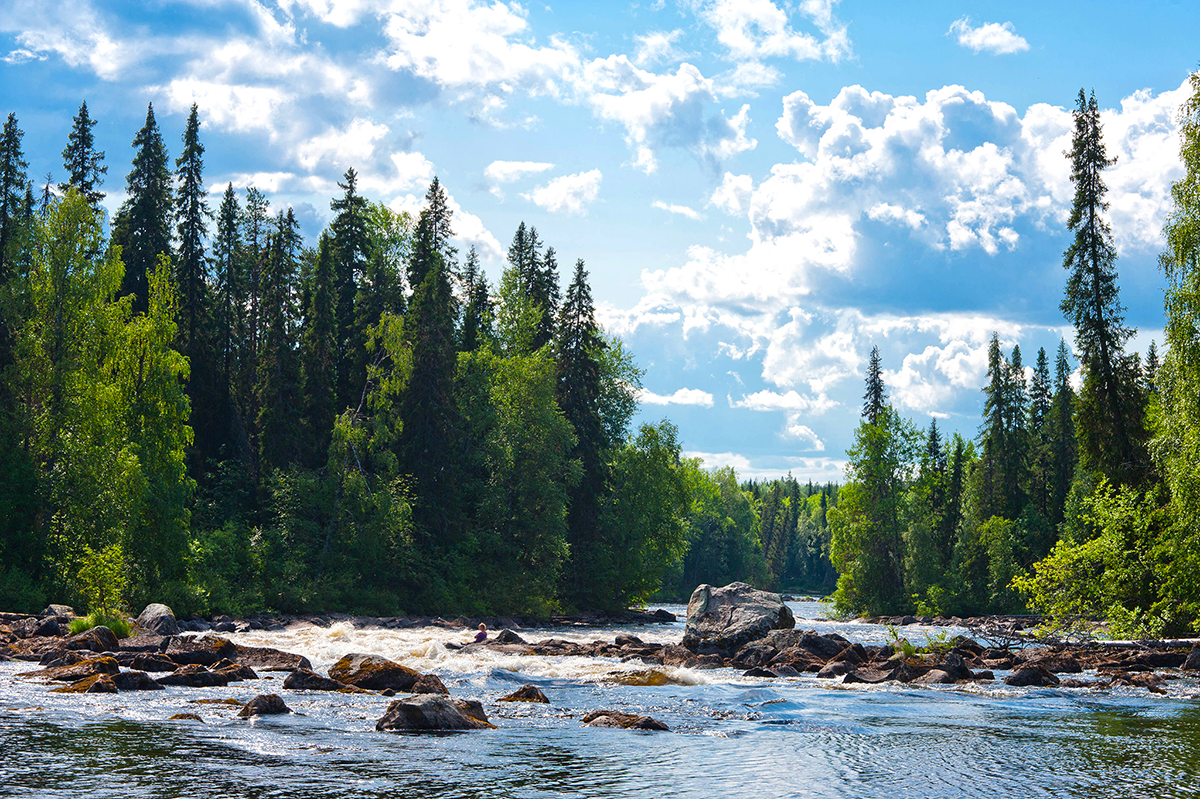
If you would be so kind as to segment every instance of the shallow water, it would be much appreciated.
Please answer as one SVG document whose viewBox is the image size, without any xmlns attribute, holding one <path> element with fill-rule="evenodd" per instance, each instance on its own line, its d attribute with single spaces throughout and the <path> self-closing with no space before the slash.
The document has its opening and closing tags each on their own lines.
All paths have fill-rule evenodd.
<svg viewBox="0 0 1200 799">
<path fill-rule="evenodd" d="M 222 688 L 79 696 L 52 694 L 42 685 L 13 678 L 34 664 L 0 662 L 0 796 L 95 797 L 631 797 L 656 796 L 853 797 L 1064 796 L 1075 797 L 1192 796 L 1200 794 L 1200 687 L 1194 679 L 1169 681 L 1165 697 L 1135 687 L 1100 691 L 1009 688 L 1003 685 L 851 687 L 809 676 L 784 680 L 746 679 L 734 670 L 695 671 L 657 667 L 678 683 L 655 688 L 615 685 L 608 674 L 647 668 L 638 661 L 456 653 L 444 645 L 469 639 L 469 632 L 428 628 L 404 631 L 356 630 L 344 624 L 325 629 L 301 625 L 285 632 L 230 635 L 240 643 L 273 646 L 307 655 L 321 672 L 347 652 L 375 652 L 439 675 L 454 696 L 480 698 L 498 730 L 465 733 L 402 735 L 375 732 L 374 724 L 391 700 L 377 696 L 282 691 L 282 675 Z M 583 728 L 578 717 L 601 707 L 652 715 L 671 726 L 671 734 Z M 527 640 L 553 637 L 592 641 L 629 631 L 648 641 L 679 642 L 683 622 L 674 625 L 623 629 L 521 630 Z M 297 715 L 238 720 L 236 706 L 192 703 L 195 699 L 238 698 L 279 692 Z M 871 644 L 886 641 L 887 631 L 878 626 L 798 619 L 819 614 L 820 606 L 796 604 L 797 625 Z M 497 704 L 497 698 L 526 682 L 540 685 L 551 705 Z M 166 720 L 176 712 L 196 712 L 204 722 Z M 923 634 L 908 627 L 903 632 L 920 643 Z"/>
</svg>

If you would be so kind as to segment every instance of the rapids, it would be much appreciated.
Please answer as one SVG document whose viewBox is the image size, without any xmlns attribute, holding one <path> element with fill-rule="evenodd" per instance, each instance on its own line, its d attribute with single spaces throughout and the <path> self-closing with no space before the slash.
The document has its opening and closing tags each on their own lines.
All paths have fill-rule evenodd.
<svg viewBox="0 0 1200 799">
<path fill-rule="evenodd" d="M 97 695 L 50 694 L 45 685 L 14 678 L 36 664 L 0 662 L 0 796 L 45 797 L 588 797 L 699 796 L 724 797 L 1194 796 L 1200 794 L 1200 685 L 1193 677 L 1169 681 L 1165 697 L 1139 689 L 1024 689 L 995 684 L 843 686 L 837 680 L 744 678 L 730 669 L 699 671 L 653 666 L 671 680 L 666 686 L 634 687 L 615 683 L 613 673 L 646 670 L 641 661 L 461 653 L 445 646 L 470 640 L 470 631 L 435 628 L 388 630 L 297 624 L 285 631 L 230 634 L 237 643 L 270 646 L 305 655 L 321 673 L 347 652 L 373 652 L 440 677 L 453 696 L 480 699 L 498 729 L 470 733 L 402 735 L 375 732 L 374 724 L 391 700 L 381 696 L 284 691 L 280 673 L 227 687 Z M 553 637 L 589 642 L 631 632 L 646 641 L 678 643 L 683 621 L 672 625 L 621 628 L 518 630 L 527 641 Z M 817 604 L 795 603 L 797 627 L 841 634 L 856 642 L 883 643 L 889 634 L 881 626 L 825 621 Z M 670 734 L 584 728 L 578 718 L 596 708 L 652 715 L 671 726 Z M 239 720 L 233 705 L 196 701 L 280 693 L 296 715 Z M 551 705 L 497 704 L 498 697 L 525 683 L 536 684 L 550 697 Z M 197 713 L 203 722 L 167 720 L 179 712 Z M 923 631 L 908 626 L 903 632 L 919 644 Z"/>
</svg>

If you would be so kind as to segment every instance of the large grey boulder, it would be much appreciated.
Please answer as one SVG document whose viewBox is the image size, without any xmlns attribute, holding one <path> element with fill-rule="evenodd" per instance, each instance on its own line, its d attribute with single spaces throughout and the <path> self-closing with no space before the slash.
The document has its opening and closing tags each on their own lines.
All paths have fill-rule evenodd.
<svg viewBox="0 0 1200 799">
<path fill-rule="evenodd" d="M 454 700 L 439 694 L 424 694 L 394 701 L 389 706 L 384 716 L 377 722 L 376 729 L 380 731 L 418 731 L 486 729 L 495 726 L 488 722 L 480 707 L 470 707 L 471 703 L 461 700 Z"/>
<path fill-rule="evenodd" d="M 704 583 L 695 589 L 689 601 L 683 646 L 697 653 L 730 656 L 747 643 L 767 637 L 771 630 L 795 628 L 794 618 L 779 594 L 756 590 L 743 582 L 736 582 L 717 589 Z"/>
<path fill-rule="evenodd" d="M 149 631 L 161 636 L 176 635 L 180 632 L 177 620 L 171 608 L 163 604 L 153 603 L 146 606 L 136 620 L 136 624 L 144 630 Z"/>
</svg>

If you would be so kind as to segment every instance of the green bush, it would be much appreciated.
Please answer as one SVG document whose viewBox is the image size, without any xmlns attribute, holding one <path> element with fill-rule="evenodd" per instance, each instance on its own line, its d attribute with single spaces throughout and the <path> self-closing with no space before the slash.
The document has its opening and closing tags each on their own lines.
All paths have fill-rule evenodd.
<svg viewBox="0 0 1200 799">
<path fill-rule="evenodd" d="M 98 626 L 103 626 L 109 629 L 120 639 L 129 637 L 132 629 L 130 622 L 116 615 L 98 611 L 94 611 L 86 616 L 72 620 L 69 625 L 70 634 L 77 634 Z"/>
</svg>

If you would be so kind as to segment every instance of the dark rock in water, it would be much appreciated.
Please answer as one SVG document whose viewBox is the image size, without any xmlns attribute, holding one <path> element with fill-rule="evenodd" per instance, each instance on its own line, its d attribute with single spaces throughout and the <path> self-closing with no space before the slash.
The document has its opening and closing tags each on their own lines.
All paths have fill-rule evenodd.
<svg viewBox="0 0 1200 799">
<path fill-rule="evenodd" d="M 780 664 L 778 665 L 773 665 L 768 671 L 772 673 L 777 677 L 783 678 L 800 676 L 803 673 L 788 664 Z"/>
<path fill-rule="evenodd" d="M 972 679 L 974 675 L 966 665 L 962 657 L 955 652 L 949 652 L 944 657 L 942 663 L 934 666 L 934 670 L 941 670 L 949 676 L 952 681 Z"/>
<path fill-rule="evenodd" d="M 141 631 L 138 635 L 121 641 L 121 652 L 161 653 L 165 647 L 168 639 L 164 636 L 149 632 Z"/>
<path fill-rule="evenodd" d="M 820 635 L 811 630 L 797 636 L 795 642 L 789 644 L 787 648 L 797 648 L 805 650 L 817 656 L 826 661 L 835 657 L 850 646 L 850 642 L 841 636 L 835 634 L 827 635 Z M 773 633 L 772 638 L 776 640 L 782 638 L 782 633 Z"/>
<path fill-rule="evenodd" d="M 760 667 L 770 663 L 780 652 L 767 638 L 750 642 L 741 647 L 733 657 L 733 661 L 744 667 Z"/>
<path fill-rule="evenodd" d="M 210 671 L 198 664 L 190 664 L 179 667 L 176 671 L 157 679 L 158 684 L 165 686 L 210 687 L 225 687 L 229 681 L 229 677 L 221 673 Z"/>
<path fill-rule="evenodd" d="M 772 678 L 776 678 L 778 675 L 769 670 L 757 667 L 753 667 L 743 672 L 741 676 L 744 677 Z"/>
<path fill-rule="evenodd" d="M 199 715 L 192 713 L 183 712 L 174 714 L 167 718 L 170 720 L 187 720 L 199 722 L 203 721 Z"/>
<path fill-rule="evenodd" d="M 364 689 L 348 685 L 339 681 L 316 673 L 309 669 L 296 669 L 287 676 L 283 683 L 283 688 L 291 690 L 311 690 L 344 692 L 351 693 L 355 692 L 370 693 Z"/>
<path fill-rule="evenodd" d="M 899 682 L 906 683 L 913 683 L 931 669 L 927 664 L 913 663 L 901 660 L 896 666 L 893 672 L 893 679 Z"/>
<path fill-rule="evenodd" d="M 238 714 L 238 718 L 248 718 L 253 716 L 287 714 L 292 712 L 281 697 L 275 694 L 257 695 L 248 702 Z"/>
<path fill-rule="evenodd" d="M 853 670 L 854 665 L 843 661 L 830 662 L 817 672 L 817 677 L 822 678 L 832 678 L 844 675 Z"/>
<path fill-rule="evenodd" d="M 177 636 L 168 638 L 164 654 L 173 661 L 181 665 L 195 665 L 210 666 L 224 659 L 233 659 L 236 655 L 236 646 L 227 639 L 212 635 L 204 635 L 199 637 Z"/>
<path fill-rule="evenodd" d="M 660 651 L 660 655 L 663 665 L 678 667 L 694 667 L 697 662 L 696 655 L 686 648 L 679 645 L 667 645 Z"/>
<path fill-rule="evenodd" d="M 360 654 L 349 654 L 342 658 L 329 669 L 329 676 L 344 683 L 372 690 L 392 689 L 405 692 L 409 691 L 421 676 L 419 672 L 376 655 Z"/>
<path fill-rule="evenodd" d="M 55 616 L 38 621 L 33 630 L 32 635 L 42 637 L 60 637 L 65 635 L 66 631 Z"/>
<path fill-rule="evenodd" d="M 642 640 L 634 635 L 623 634 L 621 635 L 617 635 L 614 640 L 614 645 L 618 647 L 629 646 L 635 646 L 640 647 L 644 645 Z"/>
<path fill-rule="evenodd" d="M 376 729 L 380 731 L 419 731 L 484 729 L 493 727 L 484 715 L 482 719 L 476 716 L 482 715 L 482 705 L 477 709 L 462 701 L 457 702 L 439 694 L 426 694 L 393 701 L 381 719 L 377 722 Z"/>
<path fill-rule="evenodd" d="M 149 653 L 136 653 L 128 664 L 124 664 L 129 668 L 149 672 L 171 672 L 178 668 L 179 664 L 164 655 Z"/>
<path fill-rule="evenodd" d="M 24 673 L 18 676 L 31 679 L 46 679 L 60 681 L 73 682 L 97 675 L 113 675 L 119 672 L 119 665 L 113 657 L 95 657 L 88 659 L 84 659 L 69 665 L 53 666 L 35 671 Z"/>
<path fill-rule="evenodd" d="M 585 715 L 582 720 L 586 726 L 590 727 L 635 729 L 655 731 L 669 731 L 668 727 L 662 722 L 647 716 L 641 716 L 609 710 L 592 711 Z"/>
<path fill-rule="evenodd" d="M 423 674 L 416 682 L 411 689 L 411 693 L 418 694 L 434 694 L 449 695 L 449 692 L 438 676 L 431 674 Z"/>
<path fill-rule="evenodd" d="M 211 670 L 227 677 L 230 682 L 259 679 L 257 673 L 251 668 L 243 664 L 237 663 L 225 659 L 213 665 Z"/>
<path fill-rule="evenodd" d="M 771 630 L 794 628 L 794 617 L 778 594 L 756 590 L 744 583 L 736 582 L 721 588 L 715 588 L 706 584 L 697 587 L 689 600 L 688 613 L 683 645 L 696 653 L 731 655 L 749 642 L 764 638 Z"/>
<path fill-rule="evenodd" d="M 1053 673 L 1071 673 L 1076 674 L 1081 673 L 1082 667 L 1074 655 L 1068 652 L 1054 652 L 1049 654 L 1045 654 L 1026 660 L 1023 667 L 1040 666 Z"/>
<path fill-rule="evenodd" d="M 51 690 L 56 693 L 120 693 L 110 675 L 98 674 Z"/>
<path fill-rule="evenodd" d="M 114 651 L 120 648 L 119 640 L 110 628 L 103 626 L 97 626 L 66 639 L 65 644 L 68 649 L 86 649 L 96 652 Z"/>
<path fill-rule="evenodd" d="M 1182 668 L 1190 670 L 1200 670 L 1200 646 L 1194 646 L 1186 658 Z"/>
<path fill-rule="evenodd" d="M 111 676 L 112 681 L 120 691 L 163 690 L 163 686 L 151 678 L 144 671 L 123 671 Z"/>
<path fill-rule="evenodd" d="M 889 669 L 885 670 L 865 668 L 858 668 L 846 673 L 843 679 L 843 684 L 876 684 L 888 681 L 893 679 L 894 670 Z"/>
<path fill-rule="evenodd" d="M 847 647 L 830 659 L 829 663 L 847 663 L 853 665 L 858 665 L 868 662 L 869 657 L 865 649 L 861 644 L 855 643 Z"/>
<path fill-rule="evenodd" d="M 1141 664 L 1155 668 L 1171 668 L 1183 666 L 1187 658 L 1182 652 L 1166 650 L 1139 652 L 1136 659 Z"/>
<path fill-rule="evenodd" d="M 677 619 L 676 615 L 662 608 L 654 610 L 650 615 L 656 620 L 660 622 L 667 623 L 676 621 Z"/>
<path fill-rule="evenodd" d="M 263 671 L 292 671 L 299 668 L 312 669 L 312 665 L 308 658 L 269 647 L 257 647 L 234 645 L 234 654 L 229 658 L 239 663 Z"/>
<path fill-rule="evenodd" d="M 550 703 L 548 699 L 540 689 L 533 685 L 527 684 L 510 694 L 500 698 L 498 701 L 511 702 Z"/>
<path fill-rule="evenodd" d="M 39 660 L 39 664 L 45 667 L 69 666 L 96 657 L 88 650 L 51 649 L 44 652 Z M 120 664 L 120 659 L 114 658 Z"/>
<path fill-rule="evenodd" d="M 994 673 L 990 670 L 982 670 L 974 673 L 973 672 L 972 679 L 978 681 L 993 681 L 995 677 Z"/>
<path fill-rule="evenodd" d="M 162 636 L 177 635 L 179 631 L 179 626 L 173 611 L 168 606 L 158 603 L 154 603 L 145 607 L 136 620 L 136 624 L 142 629 Z"/>
<path fill-rule="evenodd" d="M 956 682 L 955 678 L 945 671 L 939 668 L 934 668 L 917 678 L 912 680 L 912 684 L 953 684 Z"/>
<path fill-rule="evenodd" d="M 1060 681 L 1058 677 L 1042 666 L 1036 665 L 1032 666 L 1026 666 L 1016 670 L 1003 680 L 1005 684 L 1016 687 L 1031 686 L 1043 687 L 1059 685 Z"/>
<path fill-rule="evenodd" d="M 492 639 L 495 643 L 504 644 L 526 644 L 527 642 L 514 632 L 508 629 L 503 629 Z"/>
</svg>

